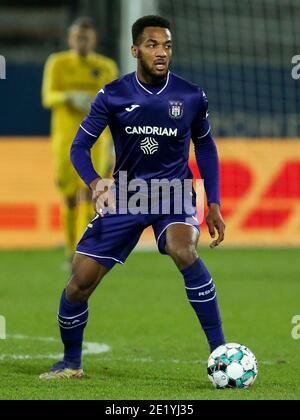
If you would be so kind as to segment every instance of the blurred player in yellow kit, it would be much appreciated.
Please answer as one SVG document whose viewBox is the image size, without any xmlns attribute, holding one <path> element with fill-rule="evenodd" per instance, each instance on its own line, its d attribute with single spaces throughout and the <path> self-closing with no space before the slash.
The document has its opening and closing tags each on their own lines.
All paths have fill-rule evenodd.
<svg viewBox="0 0 300 420">
<path fill-rule="evenodd" d="M 68 41 L 70 50 L 54 54 L 49 57 L 45 66 L 42 94 L 43 105 L 52 110 L 51 136 L 55 162 L 55 167 L 57 184 L 64 198 L 62 213 L 63 224 L 65 232 L 68 257 L 72 258 L 77 243 L 94 213 L 91 202 L 91 193 L 79 177 L 70 161 L 70 147 L 81 122 L 89 110 L 92 100 L 102 87 L 118 77 L 118 69 L 115 61 L 94 52 L 97 42 L 97 34 L 92 21 L 88 18 L 80 18 L 73 23 L 69 29 Z M 111 170 L 113 165 L 111 136 L 108 129 L 101 136 L 102 140 L 95 145 L 92 154 L 94 164 L 98 171 L 107 177 L 111 176 Z"/>
</svg>

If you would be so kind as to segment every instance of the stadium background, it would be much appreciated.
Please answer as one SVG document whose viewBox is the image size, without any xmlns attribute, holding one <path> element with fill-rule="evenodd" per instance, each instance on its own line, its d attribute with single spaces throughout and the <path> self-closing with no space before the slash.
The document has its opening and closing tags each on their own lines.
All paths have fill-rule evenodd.
<svg viewBox="0 0 300 420">
<path fill-rule="evenodd" d="M 300 4 L 296 0 L 282 1 L 189 0 L 184 2 L 172 0 L 138 1 L 105 0 L 97 1 L 55 1 L 35 2 L 1 1 L 0 19 L 0 53 L 7 59 L 6 80 L 0 80 L 0 176 L 2 180 L 0 190 L 0 248 L 57 246 L 62 243 L 58 195 L 55 189 L 49 141 L 49 113 L 41 107 L 41 83 L 44 62 L 50 53 L 66 48 L 65 39 L 66 29 L 74 17 L 81 15 L 93 16 L 99 29 L 101 42 L 100 50 L 118 61 L 122 74 L 134 70 L 134 62 L 129 53 L 131 24 L 139 15 L 159 12 L 172 20 L 175 38 L 175 55 L 173 70 L 204 87 L 209 97 L 213 132 L 218 142 L 221 158 L 223 211 L 228 226 L 227 245 L 300 245 L 300 158 L 299 89 L 297 80 L 293 80 L 291 59 L 296 53 L 296 42 L 300 35 L 297 19 L 300 15 Z M 142 243 L 148 245 L 153 243 L 151 234 L 146 234 Z M 191 165 L 197 174 L 196 166 L 192 158 Z M 203 244 L 209 239 L 204 233 Z"/>
<path fill-rule="evenodd" d="M 0 54 L 6 58 L 6 80 L 0 80 L 0 337 L 5 316 L 7 324 L 7 341 L 0 341 L 0 399 L 299 399 L 300 352 L 299 347 L 300 330 L 295 315 L 299 313 L 300 169 L 299 81 L 292 79 L 292 57 L 298 54 L 300 0 L 43 0 L 0 0 Z M 44 62 L 50 53 L 66 48 L 65 37 L 68 24 L 79 15 L 95 18 L 102 39 L 100 51 L 116 59 L 123 73 L 133 70 L 135 65 L 129 53 L 131 24 L 137 18 L 146 13 L 161 13 L 172 20 L 176 42 L 174 70 L 202 85 L 209 96 L 213 131 L 220 151 L 222 175 L 222 209 L 227 225 L 226 241 L 219 250 L 211 251 L 207 246 L 209 239 L 204 228 L 200 253 L 216 280 L 227 340 L 244 343 L 252 349 L 260 362 L 260 375 L 251 392 L 218 393 L 210 387 L 206 375 L 207 345 L 186 299 L 181 277 L 170 260 L 148 250 L 154 243 L 149 233 L 143 239 L 141 253 L 133 253 L 125 267 L 115 267 L 90 301 L 90 322 L 86 332 L 85 365 L 89 378 L 81 383 L 39 384 L 37 377 L 60 357 L 61 347 L 58 337 L 56 314 L 57 302 L 69 275 L 61 269 L 65 258 L 59 211 L 59 197 L 55 188 L 49 136 L 49 113 L 41 107 L 41 83 Z M 103 353 L 99 350 L 99 343 L 107 343 L 111 351 Z M 191 158 L 191 165 L 197 176 L 196 163 Z"/>
</svg>

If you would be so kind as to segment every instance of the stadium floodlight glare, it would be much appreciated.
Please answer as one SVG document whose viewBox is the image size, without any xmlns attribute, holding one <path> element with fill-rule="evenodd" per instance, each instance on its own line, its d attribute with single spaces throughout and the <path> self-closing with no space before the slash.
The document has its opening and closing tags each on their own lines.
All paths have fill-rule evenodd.
<svg viewBox="0 0 300 420">
<path fill-rule="evenodd" d="M 0 79 L 6 79 L 6 61 L 4 56 L 0 55 Z"/>
</svg>

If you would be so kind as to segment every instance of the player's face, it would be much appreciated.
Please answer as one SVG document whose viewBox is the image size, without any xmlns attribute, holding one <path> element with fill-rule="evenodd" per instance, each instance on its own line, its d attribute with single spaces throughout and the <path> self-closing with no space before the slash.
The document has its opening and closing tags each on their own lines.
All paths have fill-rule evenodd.
<svg viewBox="0 0 300 420">
<path fill-rule="evenodd" d="M 133 56 L 138 59 L 138 70 L 140 74 L 145 80 L 147 82 L 158 82 L 164 80 L 168 73 L 172 59 L 172 37 L 171 32 L 167 29 L 156 27 L 147 27 L 144 31 L 141 42 L 138 46 L 132 46 L 132 52 Z"/>
<path fill-rule="evenodd" d="M 95 49 L 97 41 L 97 37 L 95 31 L 92 29 L 83 29 L 77 26 L 72 26 L 69 32 L 69 38 L 68 40 L 70 48 L 75 50 L 80 56 L 86 56 Z"/>
</svg>

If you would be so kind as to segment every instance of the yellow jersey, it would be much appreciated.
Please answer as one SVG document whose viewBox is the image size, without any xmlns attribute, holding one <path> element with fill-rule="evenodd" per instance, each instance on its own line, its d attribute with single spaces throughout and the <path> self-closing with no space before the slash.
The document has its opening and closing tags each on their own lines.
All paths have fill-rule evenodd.
<svg viewBox="0 0 300 420">
<path fill-rule="evenodd" d="M 44 107 L 48 108 L 52 110 L 51 123 L 51 134 L 53 150 L 57 161 L 55 165 L 63 178 L 63 167 L 70 162 L 69 155 L 72 142 L 86 113 L 78 111 L 69 105 L 67 101 L 67 94 L 70 92 L 83 92 L 89 95 L 92 100 L 104 85 L 114 80 L 118 77 L 118 69 L 116 64 L 112 59 L 96 53 L 91 53 L 85 57 L 82 57 L 72 50 L 53 54 L 49 57 L 45 65 L 42 92 L 42 100 Z M 110 133 L 108 129 L 103 133 L 101 141 L 99 141 L 92 154 L 96 169 L 105 176 L 104 172 L 111 163 L 111 150 Z"/>
<path fill-rule="evenodd" d="M 51 133 L 53 137 L 62 136 L 66 139 L 71 138 L 75 135 L 83 118 L 85 117 L 84 113 L 79 112 L 70 107 L 66 102 L 66 93 L 72 91 L 83 91 L 94 97 L 104 85 L 114 80 L 118 77 L 118 71 L 116 63 L 112 60 L 102 55 L 91 53 L 85 57 L 80 57 L 74 50 L 52 54 L 48 59 L 45 66 L 42 94 L 43 104 L 46 108 L 50 108 L 52 111 Z"/>
</svg>

